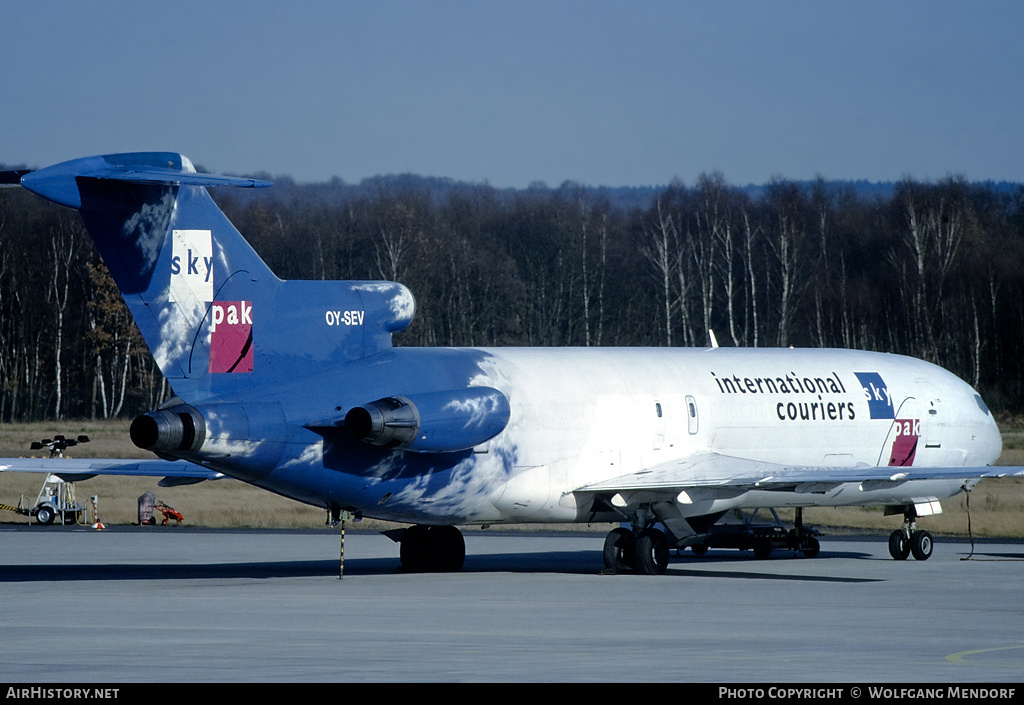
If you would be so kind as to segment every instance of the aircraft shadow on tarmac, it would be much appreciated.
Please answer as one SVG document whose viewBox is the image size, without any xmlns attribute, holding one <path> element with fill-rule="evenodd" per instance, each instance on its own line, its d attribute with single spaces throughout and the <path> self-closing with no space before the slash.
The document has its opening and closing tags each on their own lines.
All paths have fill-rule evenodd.
<svg viewBox="0 0 1024 705">
<path fill-rule="evenodd" d="M 10 565 L 0 567 L 0 583 L 41 581 L 46 582 L 78 581 L 185 580 L 299 577 L 338 574 L 338 563 L 330 561 L 311 560 L 307 561 L 262 562 L 207 564 L 112 564 L 90 565 Z M 384 559 L 375 559 L 369 562 L 385 563 Z"/>
<path fill-rule="evenodd" d="M 27 582 L 241 579 L 312 577 L 337 577 L 340 572 L 338 560 L 300 560 L 210 564 L 101 564 L 83 565 L 49 564 L 0 566 L 0 583 Z M 780 580 L 807 582 L 874 582 L 874 579 L 842 577 L 827 574 L 828 559 L 826 555 L 813 559 L 791 558 L 785 555 L 763 560 L 753 560 L 742 553 L 722 554 L 699 557 L 672 557 L 665 577 L 699 577 L 725 579 Z M 535 573 L 596 575 L 602 573 L 601 551 L 554 551 L 549 552 L 475 554 L 468 556 L 462 573 Z M 397 556 L 393 558 L 352 558 L 345 561 L 344 576 L 402 574 Z M 816 576 L 758 570 L 757 566 L 776 565 L 790 560 L 812 560 L 826 569 Z M 829 554 L 835 557 L 860 557 L 868 554 L 848 553 Z"/>
</svg>

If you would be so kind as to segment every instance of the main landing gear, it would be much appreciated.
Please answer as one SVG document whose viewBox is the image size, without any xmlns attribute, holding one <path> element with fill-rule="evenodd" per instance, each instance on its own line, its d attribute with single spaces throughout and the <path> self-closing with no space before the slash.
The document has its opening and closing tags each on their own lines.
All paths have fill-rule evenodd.
<svg viewBox="0 0 1024 705">
<path fill-rule="evenodd" d="M 905 560 L 912 554 L 916 560 L 926 560 L 931 556 L 933 548 L 932 536 L 928 531 L 917 530 L 915 522 L 916 512 L 905 512 L 905 518 L 903 526 L 890 534 L 888 543 L 890 555 L 897 560 Z"/>
<path fill-rule="evenodd" d="M 402 569 L 408 572 L 455 572 L 462 569 L 465 558 L 465 543 L 461 530 L 452 526 L 437 526 L 415 525 L 405 530 L 400 540 L 400 555 Z"/>
<path fill-rule="evenodd" d="M 607 536 L 604 545 L 604 560 L 606 571 L 612 573 L 635 571 L 649 575 L 659 575 L 665 573 L 668 563 L 670 550 L 667 538 L 663 532 L 654 528 L 647 528 L 636 534 L 622 527 L 611 530 Z"/>
</svg>

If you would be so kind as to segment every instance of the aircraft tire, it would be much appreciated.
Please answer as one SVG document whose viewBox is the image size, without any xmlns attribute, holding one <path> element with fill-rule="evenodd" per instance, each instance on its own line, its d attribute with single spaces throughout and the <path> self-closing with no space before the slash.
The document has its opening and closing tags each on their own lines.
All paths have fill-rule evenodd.
<svg viewBox="0 0 1024 705">
<path fill-rule="evenodd" d="M 649 575 L 659 575 L 665 573 L 669 558 L 669 546 L 664 533 L 656 529 L 647 529 L 641 533 L 637 540 L 636 553 L 637 568 L 641 573 Z"/>
<path fill-rule="evenodd" d="M 820 551 L 820 543 L 815 537 L 808 537 L 803 544 L 802 551 L 805 557 L 810 558 L 817 557 Z"/>
<path fill-rule="evenodd" d="M 400 541 L 400 557 L 402 568 L 407 572 L 421 572 L 427 569 L 428 561 L 427 553 L 428 527 L 423 525 L 414 525 L 406 530 Z"/>
<path fill-rule="evenodd" d="M 769 558 L 773 550 L 771 540 L 767 538 L 758 538 L 753 545 L 753 549 L 754 557 L 758 559 L 765 559 Z"/>
<path fill-rule="evenodd" d="M 465 559 L 465 545 L 464 538 L 460 530 L 452 526 L 437 526 L 415 525 L 407 529 L 400 542 L 400 557 L 402 568 L 407 572 L 455 572 L 462 569 Z"/>
<path fill-rule="evenodd" d="M 897 530 L 891 533 L 888 542 L 890 555 L 896 560 L 906 560 L 910 554 L 911 548 L 910 544 L 901 530 Z"/>
<path fill-rule="evenodd" d="M 611 530 L 607 535 L 604 544 L 603 557 L 606 570 L 613 573 L 618 573 L 635 568 L 635 555 L 636 549 L 634 537 L 630 531 L 622 527 Z"/>
<path fill-rule="evenodd" d="M 465 543 L 464 538 L 460 530 L 453 526 L 434 526 L 428 528 L 428 536 L 430 565 L 429 569 L 441 572 L 457 572 L 463 567 L 465 558 Z"/>
<path fill-rule="evenodd" d="M 933 543 L 931 533 L 922 530 L 914 532 L 911 537 L 910 544 L 910 549 L 915 559 L 921 561 L 926 560 L 931 556 L 933 549 Z"/>
</svg>

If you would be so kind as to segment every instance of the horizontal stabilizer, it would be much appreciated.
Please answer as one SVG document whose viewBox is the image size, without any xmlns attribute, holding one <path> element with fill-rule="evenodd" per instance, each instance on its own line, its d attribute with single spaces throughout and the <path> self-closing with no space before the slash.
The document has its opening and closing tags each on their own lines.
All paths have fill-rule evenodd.
<svg viewBox="0 0 1024 705">
<path fill-rule="evenodd" d="M 95 178 L 155 185 L 189 185 L 209 187 L 214 186 L 228 186 L 244 188 L 256 188 L 272 186 L 271 182 L 256 179 L 177 171 L 169 169 L 127 170 L 118 168 L 107 170 L 104 174 L 95 176 Z"/>
<path fill-rule="evenodd" d="M 129 183 L 147 186 L 230 186 L 248 188 L 271 186 L 270 182 L 254 179 L 198 173 L 188 159 L 176 153 L 134 153 L 99 156 L 77 159 L 23 174 L 20 181 L 23 186 L 43 197 L 68 207 L 82 208 L 82 201 L 79 185 L 79 179 L 92 179 Z"/>
</svg>

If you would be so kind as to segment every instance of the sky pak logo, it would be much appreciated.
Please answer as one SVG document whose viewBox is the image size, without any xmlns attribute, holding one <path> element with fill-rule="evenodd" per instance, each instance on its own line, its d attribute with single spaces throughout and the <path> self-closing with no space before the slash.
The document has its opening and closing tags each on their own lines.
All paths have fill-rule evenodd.
<svg viewBox="0 0 1024 705">
<path fill-rule="evenodd" d="M 253 371 L 252 303 L 248 301 L 236 302 L 213 302 L 210 309 L 211 323 L 210 328 L 211 334 L 209 373 L 245 373 Z"/>
<path fill-rule="evenodd" d="M 896 419 L 894 425 L 895 435 L 888 465 L 901 467 L 906 466 L 912 466 L 915 458 L 921 431 L 921 423 L 919 419 Z"/>
<path fill-rule="evenodd" d="M 870 372 L 854 373 L 861 385 L 869 407 L 870 419 L 894 419 L 894 406 L 886 384 L 878 373 Z"/>
<path fill-rule="evenodd" d="M 208 371 L 212 373 L 249 373 L 253 368 L 252 301 L 214 301 L 213 243 L 211 230 L 172 230 L 172 246 L 168 300 L 176 305 L 183 328 L 193 330 L 208 320 L 210 335 L 210 350 Z"/>
<path fill-rule="evenodd" d="M 212 239 L 210 230 L 174 230 L 172 234 L 172 256 L 170 270 L 169 301 L 186 304 L 205 303 L 211 302 L 214 298 L 213 263 Z"/>
</svg>

